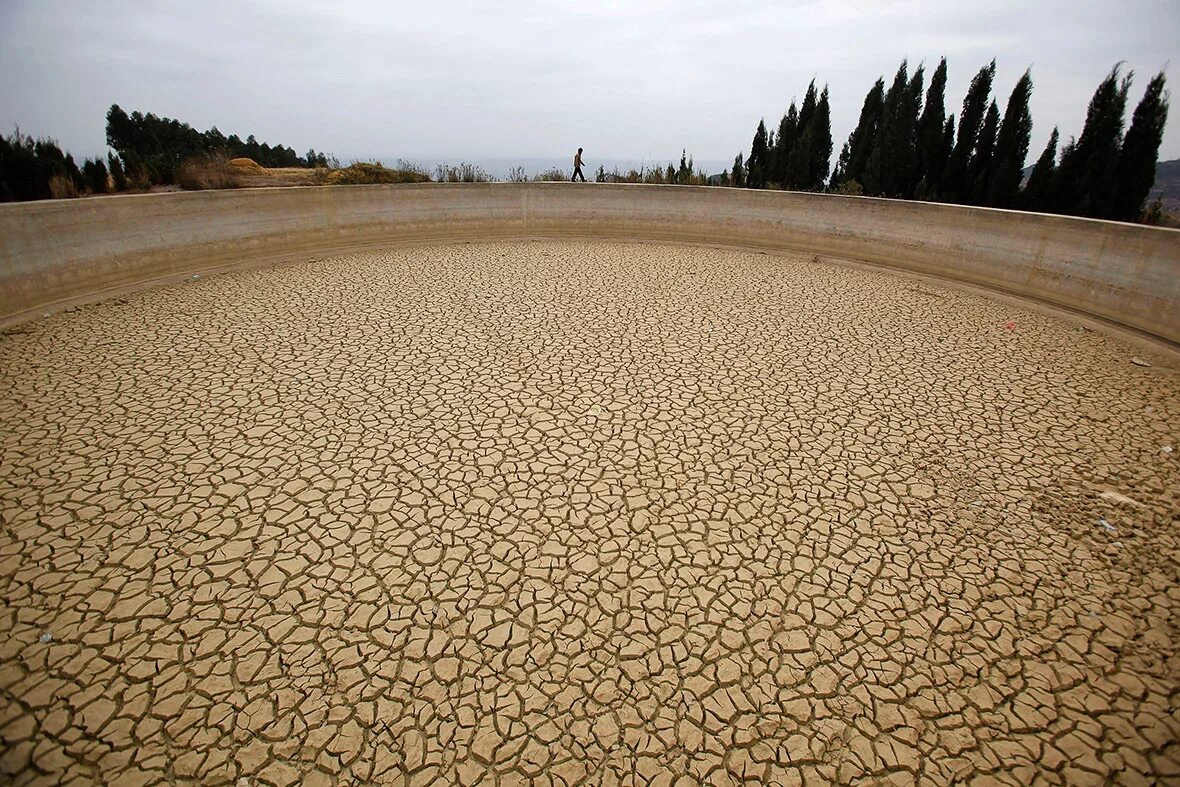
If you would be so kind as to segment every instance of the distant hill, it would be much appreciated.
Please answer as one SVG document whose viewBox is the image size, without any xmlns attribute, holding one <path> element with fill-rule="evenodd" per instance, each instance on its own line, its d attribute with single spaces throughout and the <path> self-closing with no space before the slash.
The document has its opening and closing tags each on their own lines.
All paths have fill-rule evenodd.
<svg viewBox="0 0 1180 787">
<path fill-rule="evenodd" d="M 1147 200 L 1148 204 L 1158 197 L 1163 199 L 1165 210 L 1173 214 L 1180 214 L 1180 159 L 1157 162 L 1155 182 Z M 1026 182 L 1034 166 L 1030 165 L 1024 169 L 1022 182 Z"/>
<path fill-rule="evenodd" d="M 1180 213 L 1180 159 L 1157 162 L 1155 182 L 1150 193 L 1149 202 L 1158 197 L 1162 198 L 1166 209 L 1172 213 Z"/>
</svg>

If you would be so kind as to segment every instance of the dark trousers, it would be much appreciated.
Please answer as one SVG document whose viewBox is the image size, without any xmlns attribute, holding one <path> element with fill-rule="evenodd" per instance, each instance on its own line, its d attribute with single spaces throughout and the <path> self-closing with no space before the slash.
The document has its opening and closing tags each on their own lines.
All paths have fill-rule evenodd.
<svg viewBox="0 0 1180 787">
<path fill-rule="evenodd" d="M 582 172 L 580 167 L 575 167 L 574 173 L 571 178 L 571 182 L 575 182 L 579 176 L 583 182 L 585 182 L 585 178 Z"/>
</svg>

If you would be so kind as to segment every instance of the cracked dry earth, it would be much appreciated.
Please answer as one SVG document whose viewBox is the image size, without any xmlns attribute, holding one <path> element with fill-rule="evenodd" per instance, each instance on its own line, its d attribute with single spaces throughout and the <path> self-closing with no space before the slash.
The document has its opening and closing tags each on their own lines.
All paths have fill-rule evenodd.
<svg viewBox="0 0 1180 787">
<path fill-rule="evenodd" d="M 0 770 L 13 783 L 445 784 L 1152 783 L 1180 779 L 1178 504 L 1180 396 L 1175 362 L 1049 314 L 934 283 L 797 256 L 640 244 L 517 242 L 393 249 L 201 278 L 42 319 L 0 336 Z"/>
</svg>

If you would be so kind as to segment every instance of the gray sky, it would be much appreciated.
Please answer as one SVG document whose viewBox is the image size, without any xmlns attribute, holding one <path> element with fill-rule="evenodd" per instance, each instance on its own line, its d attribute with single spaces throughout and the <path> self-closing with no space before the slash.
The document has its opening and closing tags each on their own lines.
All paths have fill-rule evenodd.
<svg viewBox="0 0 1180 787">
<path fill-rule="evenodd" d="M 76 2 L 0 0 L 0 130 L 55 137 L 78 156 L 104 151 L 105 111 L 110 104 L 182 119 L 201 130 L 216 124 L 224 133 L 255 134 L 259 140 L 353 157 L 416 158 L 567 157 L 580 144 L 592 166 L 596 157 L 671 159 L 684 147 L 699 160 L 728 160 L 747 150 L 759 117 L 775 124 L 792 98 L 801 98 L 812 75 L 831 86 L 833 139 L 837 153 L 856 121 L 865 94 L 879 74 L 888 81 L 903 56 L 932 70 L 943 54 L 949 59 L 948 109 L 957 113 L 971 75 L 995 56 L 1000 110 L 1021 71 L 1032 65 L 1034 126 L 1030 164 L 1043 147 L 1055 123 L 1065 139 L 1080 133 L 1088 100 L 1102 76 L 1120 59 L 1136 72 L 1127 120 L 1151 73 L 1180 60 L 1180 3 L 1176 0 L 1050 0 L 840 0 L 832 2 L 778 2 L 740 0 L 581 2 L 419 0 L 338 4 L 313 0 L 254 0 L 250 2 Z M 1160 159 L 1180 158 L 1180 108 L 1174 104 Z"/>
</svg>

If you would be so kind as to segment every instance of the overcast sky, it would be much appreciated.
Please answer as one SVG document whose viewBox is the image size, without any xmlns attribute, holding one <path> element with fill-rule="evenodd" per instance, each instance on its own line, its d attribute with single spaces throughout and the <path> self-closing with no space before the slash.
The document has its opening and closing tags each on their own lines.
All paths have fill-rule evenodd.
<svg viewBox="0 0 1180 787">
<path fill-rule="evenodd" d="M 699 160 L 727 160 L 746 150 L 760 116 L 775 124 L 792 98 L 801 98 L 811 77 L 830 86 L 836 152 L 854 125 L 865 94 L 879 74 L 889 79 L 903 57 L 932 69 L 943 54 L 949 59 L 948 110 L 957 112 L 971 74 L 995 56 L 1000 110 L 1020 73 L 1031 65 L 1034 80 L 1032 162 L 1057 124 L 1064 139 L 1080 133 L 1088 100 L 1103 75 L 1120 59 L 1136 72 L 1127 120 L 1150 75 L 1180 61 L 1180 2 L 1176 0 L 1049 0 L 841 0 L 822 2 L 624 0 L 618 3 L 450 1 L 328 3 L 317 0 L 255 0 L 251 2 L 75 2 L 0 0 L 0 130 L 53 136 L 78 156 L 104 152 L 105 111 L 110 104 L 182 119 L 201 130 L 216 124 L 222 131 L 293 146 L 301 155 L 309 146 L 347 158 L 443 158 L 566 157 L 582 145 L 592 166 L 595 158 L 671 159 L 685 146 Z M 1180 108 L 1174 106 L 1160 159 L 1180 158 Z"/>
</svg>

